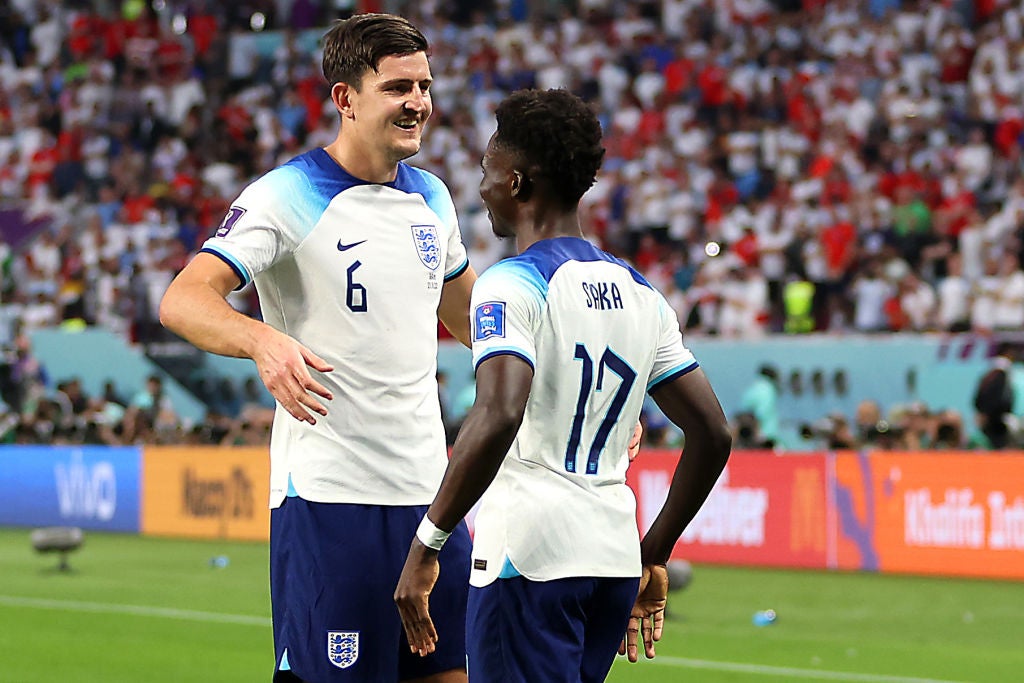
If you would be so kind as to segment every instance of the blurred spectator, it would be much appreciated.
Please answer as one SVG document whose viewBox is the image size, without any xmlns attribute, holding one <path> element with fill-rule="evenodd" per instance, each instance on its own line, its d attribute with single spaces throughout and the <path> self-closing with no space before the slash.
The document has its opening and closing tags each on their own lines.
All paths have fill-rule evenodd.
<svg viewBox="0 0 1024 683">
<path fill-rule="evenodd" d="M 982 439 L 981 445 L 988 449 L 1003 449 L 1011 444 L 1011 432 L 1008 422 L 1014 406 L 1013 386 L 1010 376 L 1010 369 L 1012 362 L 1012 351 L 1008 348 L 1001 348 L 993 359 L 991 367 L 979 380 L 975 391 L 973 403 L 976 411 L 977 423 Z"/>
<path fill-rule="evenodd" d="M 853 283 L 851 289 L 855 298 L 854 305 L 853 327 L 860 332 L 876 332 L 888 329 L 888 322 L 885 315 L 885 303 L 893 295 L 893 289 L 889 282 L 883 277 L 881 261 L 872 258 L 866 264 Z"/>
<path fill-rule="evenodd" d="M 782 291 L 782 295 L 784 314 L 784 330 L 788 333 L 807 333 L 813 331 L 815 327 L 815 322 L 813 316 L 813 305 L 815 293 L 815 288 L 814 284 L 794 274 L 788 277 Z"/>
<path fill-rule="evenodd" d="M 167 431 L 176 427 L 178 422 L 173 405 L 163 390 L 163 381 L 159 375 L 151 375 L 146 381 L 146 386 L 132 398 L 124 416 L 124 443 L 135 443 L 156 440 L 161 431 Z"/>
<path fill-rule="evenodd" d="M 899 324 L 890 328 L 899 331 L 927 331 L 935 328 L 936 294 L 930 285 L 922 280 L 913 272 L 908 272 L 899 283 L 898 292 Z"/>
<path fill-rule="evenodd" d="M 1014 253 L 1004 253 L 1000 260 L 998 268 L 1000 284 L 998 292 L 998 298 L 993 315 L 995 329 L 999 330 L 1016 331 L 1024 328 L 1024 271 L 1021 270 L 1019 256 Z"/>
<path fill-rule="evenodd" d="M 779 376 L 776 368 L 769 365 L 762 365 L 758 370 L 758 375 L 743 393 L 740 403 L 740 411 L 753 417 L 752 427 L 754 434 L 748 441 L 756 444 L 761 448 L 772 448 L 778 443 L 780 427 L 778 410 L 779 388 Z"/>
<path fill-rule="evenodd" d="M 36 411 L 39 402 L 45 393 L 48 380 L 48 375 L 39 360 L 33 355 L 29 338 L 23 334 L 19 334 L 14 343 L 15 355 L 10 371 L 12 394 L 8 399 L 15 410 L 24 416 L 32 415 Z"/>
<path fill-rule="evenodd" d="M 938 328 L 943 331 L 956 332 L 963 332 L 970 329 L 968 304 L 971 287 L 968 281 L 963 274 L 961 256 L 957 253 L 952 253 L 947 256 L 946 265 L 947 275 L 939 282 L 937 294 L 938 298 L 937 321 Z"/>
</svg>

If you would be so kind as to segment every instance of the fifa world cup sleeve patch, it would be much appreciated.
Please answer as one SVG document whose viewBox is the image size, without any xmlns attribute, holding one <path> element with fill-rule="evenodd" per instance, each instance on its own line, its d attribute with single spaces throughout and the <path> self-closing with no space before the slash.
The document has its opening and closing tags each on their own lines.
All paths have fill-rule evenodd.
<svg viewBox="0 0 1024 683">
<path fill-rule="evenodd" d="M 474 341 L 482 341 L 494 337 L 505 337 L 505 302 L 486 302 L 476 306 L 474 314 Z"/>
<path fill-rule="evenodd" d="M 215 234 L 216 237 L 221 238 L 227 236 L 238 220 L 246 213 L 247 209 L 237 206 L 232 206 L 219 226 Z"/>
</svg>

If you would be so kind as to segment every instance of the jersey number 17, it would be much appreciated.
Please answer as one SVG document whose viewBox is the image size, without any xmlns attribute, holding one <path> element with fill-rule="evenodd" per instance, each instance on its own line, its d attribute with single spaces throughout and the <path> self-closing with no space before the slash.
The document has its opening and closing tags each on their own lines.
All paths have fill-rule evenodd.
<svg viewBox="0 0 1024 683">
<path fill-rule="evenodd" d="M 621 381 L 590 447 L 585 470 L 586 474 L 596 474 L 600 455 L 604 448 L 612 428 L 619 418 L 637 374 L 623 358 L 606 346 L 599 361 L 596 385 L 596 391 L 602 391 L 606 368 L 616 374 Z M 577 459 L 588 400 L 594 388 L 594 360 L 584 345 L 578 342 L 575 347 L 575 360 L 581 361 L 581 384 L 574 417 L 565 456 L 565 467 L 568 472 L 577 472 Z"/>
</svg>

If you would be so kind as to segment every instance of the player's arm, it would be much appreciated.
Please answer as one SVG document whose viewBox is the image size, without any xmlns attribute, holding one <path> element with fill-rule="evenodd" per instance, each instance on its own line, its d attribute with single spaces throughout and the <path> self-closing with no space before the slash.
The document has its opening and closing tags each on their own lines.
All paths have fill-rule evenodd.
<svg viewBox="0 0 1024 683">
<path fill-rule="evenodd" d="M 316 424 L 311 411 L 325 416 L 326 410 L 321 403 L 311 396 L 310 391 L 330 401 L 331 393 L 311 377 L 306 365 L 324 373 L 333 370 L 325 361 L 295 340 L 270 326 L 238 312 L 227 302 L 226 297 L 240 282 L 233 269 L 219 258 L 201 251 L 173 280 L 160 304 L 160 321 L 166 327 L 201 349 L 224 356 L 250 358 L 255 361 L 262 381 L 277 401 L 297 419 Z"/>
<path fill-rule="evenodd" d="M 428 518 L 440 529 L 450 531 L 464 518 L 493 481 L 522 423 L 533 377 L 533 367 L 520 357 L 513 355 L 498 355 L 486 359 L 478 366 L 476 374 L 477 391 L 475 402 L 465 420 L 453 447 L 451 459 L 438 493 L 427 513 Z"/>
<path fill-rule="evenodd" d="M 477 279 L 477 275 L 471 266 L 467 266 L 466 270 L 457 277 L 443 284 L 440 302 L 438 309 L 438 317 L 452 335 L 467 347 L 471 347 L 469 314 L 471 295 L 473 286 Z"/>
<path fill-rule="evenodd" d="M 731 449 L 731 436 L 727 420 L 715 394 L 702 370 L 698 368 L 655 389 L 651 396 L 667 417 L 685 433 L 685 446 L 676 468 L 666 502 L 661 511 L 644 537 L 641 546 L 643 564 L 667 564 L 673 546 L 706 499 L 725 466 Z"/>
<path fill-rule="evenodd" d="M 477 396 L 453 447 L 450 461 L 438 493 L 413 541 L 395 593 L 395 597 L 411 650 L 423 655 L 433 652 L 438 636 L 429 615 L 429 597 L 439 572 L 437 558 L 440 545 L 479 499 L 495 477 L 522 422 L 533 376 L 532 366 L 517 356 L 499 355 L 484 360 L 477 368 Z M 426 535 L 427 543 L 420 539 Z"/>
<path fill-rule="evenodd" d="M 640 590 L 620 652 L 633 662 L 638 660 L 638 639 L 642 636 L 646 657 L 654 657 L 654 642 L 661 638 L 668 584 L 665 568 L 673 546 L 706 499 L 726 464 L 731 448 L 731 436 L 727 420 L 715 394 L 702 370 L 698 368 L 657 387 L 651 394 L 658 406 L 673 423 L 684 431 L 685 439 L 684 451 L 677 465 L 666 501 L 641 543 L 641 557 L 643 568 Z"/>
</svg>

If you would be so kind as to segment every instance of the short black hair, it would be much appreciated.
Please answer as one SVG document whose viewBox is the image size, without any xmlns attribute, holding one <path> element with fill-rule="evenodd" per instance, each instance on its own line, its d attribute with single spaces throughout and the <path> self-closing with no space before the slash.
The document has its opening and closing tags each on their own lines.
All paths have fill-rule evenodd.
<svg viewBox="0 0 1024 683">
<path fill-rule="evenodd" d="M 575 206 L 583 195 L 594 183 L 605 152 L 601 142 L 602 133 L 599 121 L 589 106 L 577 96 L 564 89 L 545 90 L 520 90 L 511 94 L 499 104 L 496 110 L 497 126 L 495 144 L 521 155 L 528 167 L 527 174 L 545 179 L 544 194 L 551 196 L 566 208 Z"/>
<path fill-rule="evenodd" d="M 322 67 L 324 75 L 330 85 L 340 82 L 347 83 L 358 90 L 361 86 L 362 77 L 368 71 L 376 72 L 382 59 L 388 56 L 399 56 L 428 51 L 429 43 L 423 34 L 405 18 L 391 14 L 369 13 L 356 15 L 350 18 L 336 21 L 322 39 L 323 51 Z"/>
</svg>

